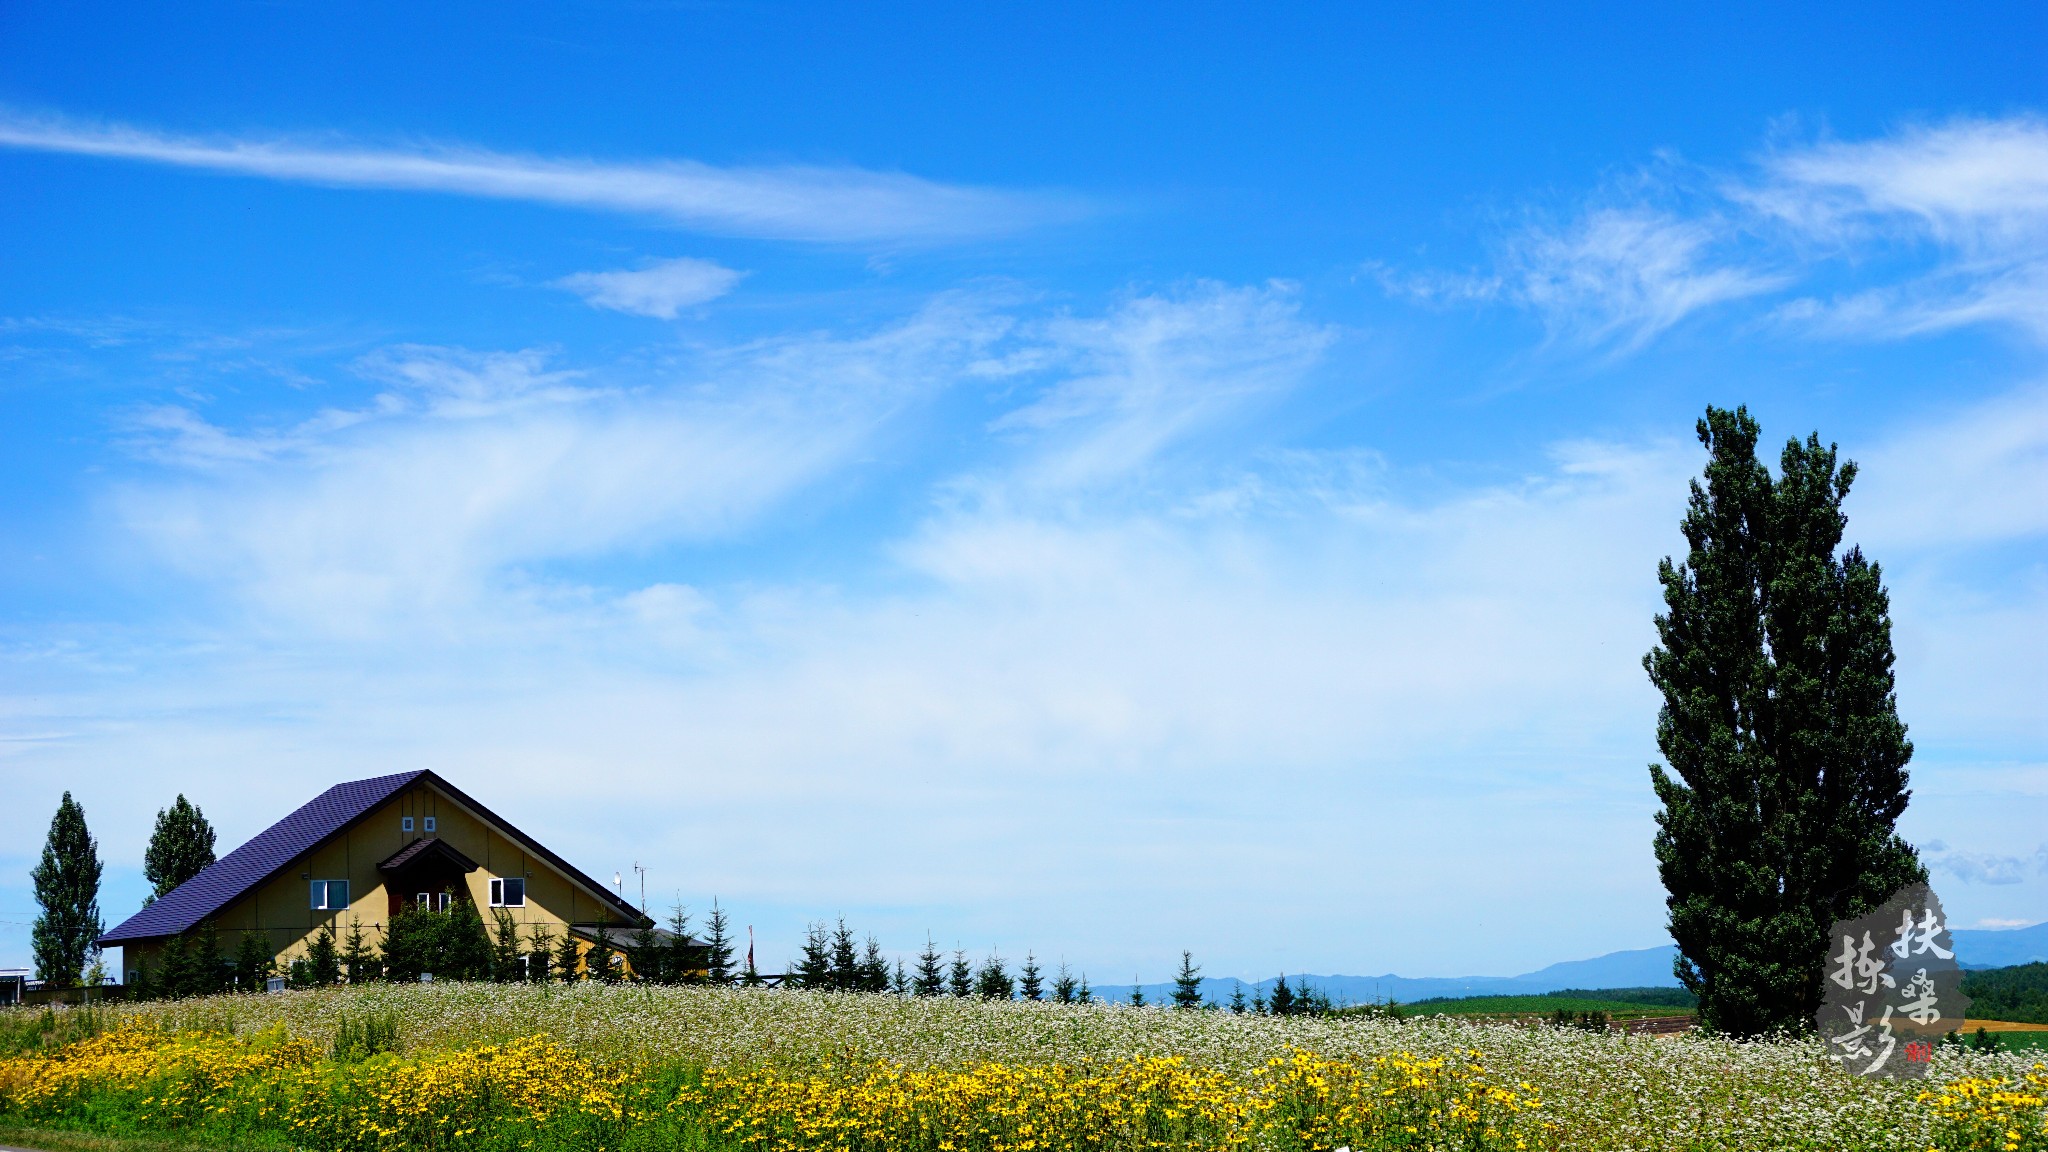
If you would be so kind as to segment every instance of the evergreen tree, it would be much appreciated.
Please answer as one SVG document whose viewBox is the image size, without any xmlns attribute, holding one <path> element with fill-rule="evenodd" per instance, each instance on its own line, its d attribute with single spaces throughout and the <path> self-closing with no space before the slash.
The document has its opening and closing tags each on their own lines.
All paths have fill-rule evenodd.
<svg viewBox="0 0 2048 1152">
<path fill-rule="evenodd" d="M 823 924 L 814 922 L 808 928 L 801 959 L 794 971 L 797 987 L 809 990 L 825 990 L 832 986 L 831 938 Z"/>
<path fill-rule="evenodd" d="M 492 952 L 490 939 L 476 904 L 461 893 L 456 893 L 447 911 L 436 914 L 442 917 L 440 967 L 432 970 L 439 979 L 477 981 L 490 979 Z"/>
<path fill-rule="evenodd" d="M 1879 568 L 1854 547 L 1838 555 L 1847 520 L 1840 509 L 1857 470 L 1814 437 L 1786 443 L 1775 480 L 1755 453 L 1760 428 L 1747 411 L 1710 408 L 1696 430 L 1709 455 L 1703 483 L 1695 479 L 1682 529 L 1689 548 L 1684 562 L 1658 565 L 1666 611 L 1655 618 L 1659 641 L 1644 666 L 1663 697 L 1656 733 L 1666 766 L 1651 766 L 1652 782 L 1662 806 L 1655 843 L 1682 983 L 1698 997 L 1698 1018 L 1709 1028 L 1735 1037 L 1809 1028 L 1819 1005 L 1830 924 L 1875 909 L 1900 887 L 1927 878 L 1914 850 L 1894 829 L 1910 798 L 1906 765 L 1913 751 L 1896 710 L 1888 601 Z"/>
<path fill-rule="evenodd" d="M 200 810 L 179 793 L 171 808 L 158 811 L 154 830 L 145 852 L 145 876 L 153 886 L 152 900 L 163 896 L 214 862 L 215 832 Z"/>
<path fill-rule="evenodd" d="M 1020 971 L 1019 988 L 1023 999 L 1036 1002 L 1042 1000 L 1044 984 L 1041 971 L 1035 960 L 1035 955 L 1027 950 L 1027 957 Z"/>
<path fill-rule="evenodd" d="M 436 918 L 442 914 L 405 902 L 392 917 L 386 928 L 383 949 L 384 978 L 394 982 L 417 982 L 423 973 L 432 972 L 438 957 L 437 939 L 439 934 Z"/>
<path fill-rule="evenodd" d="M 889 990 L 890 972 L 888 963 L 875 936 L 869 933 L 865 938 L 862 956 L 857 966 L 856 990 L 872 993 L 883 993 Z"/>
<path fill-rule="evenodd" d="M 919 955 L 917 972 L 913 985 L 913 992 L 920 997 L 937 997 L 945 991 L 945 979 L 940 954 L 928 932 L 927 948 Z"/>
<path fill-rule="evenodd" d="M 533 983 L 544 983 L 549 979 L 554 941 L 553 933 L 543 924 L 536 922 L 529 927 L 526 979 Z"/>
<path fill-rule="evenodd" d="M 1242 984 L 1235 984 L 1229 1004 L 1229 1009 L 1233 1014 L 1242 1015 L 1247 1012 L 1247 1003 Z"/>
<path fill-rule="evenodd" d="M 161 985 L 158 976 L 158 970 L 145 959 L 138 959 L 130 965 L 126 987 L 126 995 L 129 1000 L 139 1002 L 154 1000 L 162 997 Z"/>
<path fill-rule="evenodd" d="M 378 979 L 381 974 L 381 968 L 377 955 L 366 939 L 360 920 L 352 917 L 349 930 L 345 938 L 341 954 L 341 963 L 347 982 L 353 985 L 367 983 Z M 246 932 L 243 939 L 249 939 Z"/>
<path fill-rule="evenodd" d="M 1139 977 L 1134 973 L 1134 984 L 1128 1001 L 1131 1006 L 1136 1007 L 1146 1006 L 1147 1002 L 1142 986 L 1138 981 Z"/>
<path fill-rule="evenodd" d="M 582 949 L 572 928 L 566 925 L 551 965 L 555 978 L 566 984 L 574 983 L 581 977 Z"/>
<path fill-rule="evenodd" d="M 331 924 L 324 924 L 309 942 L 305 958 L 307 982 L 312 986 L 323 987 L 339 983 L 341 979 L 342 969 L 336 937 Z"/>
<path fill-rule="evenodd" d="M 609 916 L 601 915 L 596 928 L 595 939 L 585 962 L 587 967 L 594 973 L 594 978 L 606 984 L 613 984 L 619 982 L 619 973 L 614 961 L 616 950 L 609 930 Z"/>
<path fill-rule="evenodd" d="M 159 962 L 155 980 L 155 990 L 157 997 L 165 999 L 180 999 L 190 995 L 195 982 L 192 975 L 187 936 L 180 934 L 166 938 L 159 952 Z"/>
<path fill-rule="evenodd" d="M 831 987 L 839 992 L 857 989 L 859 981 L 858 959 L 853 934 L 842 916 L 832 936 L 830 953 Z"/>
<path fill-rule="evenodd" d="M 232 964 L 222 951 L 215 922 L 210 918 L 200 922 L 190 933 L 194 938 L 191 954 L 192 994 L 197 995 L 214 995 L 232 988 L 233 971 Z"/>
<path fill-rule="evenodd" d="M 907 997 L 911 995 L 911 986 L 905 962 L 899 956 L 895 963 L 893 977 L 891 983 L 890 991 L 898 997 Z"/>
<path fill-rule="evenodd" d="M 1076 1002 L 1085 1005 L 1093 1002 L 1093 996 L 1085 972 L 1081 975 L 1079 986 L 1076 993 Z"/>
<path fill-rule="evenodd" d="M 672 907 L 668 922 L 669 939 L 664 964 L 668 980 L 673 983 L 696 983 L 705 978 L 703 971 L 707 966 L 706 948 L 694 946 L 688 933 L 690 917 L 679 895 Z M 723 932 L 723 925 L 716 922 L 723 918 L 714 901 L 713 932 Z"/>
<path fill-rule="evenodd" d="M 275 969 L 275 956 L 265 932 L 243 931 L 238 944 L 234 964 L 234 979 L 236 990 L 253 993 L 266 991 Z"/>
<path fill-rule="evenodd" d="M 975 992 L 985 1000 L 1010 1000 L 1014 998 L 1014 981 L 1007 971 L 1005 963 L 998 953 L 992 951 L 977 974 L 975 984 Z"/>
<path fill-rule="evenodd" d="M 949 971 L 949 991 L 955 998 L 965 998 L 973 994 L 973 971 L 965 956 L 964 950 L 956 950 Z"/>
<path fill-rule="evenodd" d="M 635 981 L 661 984 L 679 982 L 680 971 L 671 974 L 667 961 L 668 953 L 650 923 L 643 923 L 635 931 L 627 951 L 628 963 L 632 969 Z"/>
<path fill-rule="evenodd" d="M 1191 951 L 1184 949 L 1182 965 L 1174 980 L 1173 1004 L 1178 1009 L 1190 1009 L 1200 1007 L 1202 1002 L 1200 968 L 1192 963 Z"/>
<path fill-rule="evenodd" d="M 734 943 L 727 914 L 715 896 L 712 910 L 707 921 L 707 936 L 704 953 L 706 977 L 710 982 L 721 985 L 731 983 L 734 977 L 733 961 Z"/>
<path fill-rule="evenodd" d="M 517 924 L 508 908 L 493 908 L 493 935 L 490 959 L 490 976 L 493 981 L 501 983 L 518 982 L 524 978 Z"/>
<path fill-rule="evenodd" d="M 1067 964 L 1062 960 L 1053 983 L 1053 997 L 1056 1002 L 1062 1004 L 1075 1003 L 1077 984 Z"/>
<path fill-rule="evenodd" d="M 1278 978 L 1267 1002 L 1267 1011 L 1273 1016 L 1286 1016 L 1295 1014 L 1297 1006 L 1296 997 L 1288 985 L 1284 974 Z"/>
<path fill-rule="evenodd" d="M 102 866 L 82 809 L 66 791 L 53 818 L 39 864 L 31 873 L 36 901 L 42 909 L 31 929 L 31 943 L 38 978 L 53 988 L 76 987 L 104 930 L 97 902 Z"/>
</svg>

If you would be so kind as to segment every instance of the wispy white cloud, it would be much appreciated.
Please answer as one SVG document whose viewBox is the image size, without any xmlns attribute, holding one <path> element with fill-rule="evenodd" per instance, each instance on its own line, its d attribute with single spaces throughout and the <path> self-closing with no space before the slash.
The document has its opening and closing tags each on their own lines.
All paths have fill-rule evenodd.
<svg viewBox="0 0 2048 1152">
<path fill-rule="evenodd" d="M 994 429 L 1021 441 L 1027 458 L 1018 475 L 1034 487 L 1055 491 L 1126 478 L 1173 446 L 1214 427 L 1250 406 L 1298 387 L 1335 338 L 1334 330 L 1302 320 L 1293 291 L 1283 285 L 1243 289 L 1202 283 L 1179 295 L 1134 298 L 1104 317 L 1062 317 L 1044 325 L 1034 366 L 1053 370 L 1055 382 L 995 422 Z"/>
<path fill-rule="evenodd" d="M 1542 316 L 1554 340 L 1625 354 L 1639 349 L 1693 315 L 1741 301 L 1775 296 L 1768 315 L 1802 331 L 1834 337 L 1892 340 L 1980 325 L 2007 326 L 2048 342 L 2048 120 L 2023 116 L 1999 120 L 1967 119 L 1857 142 L 1829 141 L 1778 149 L 1751 171 L 1706 182 L 1645 175 L 1625 189 L 1600 191 L 1564 226 L 1532 225 L 1508 234 L 1492 267 L 1479 273 L 1402 272 L 1376 262 L 1366 268 L 1392 296 L 1435 305 L 1507 303 Z M 1833 275 L 1848 286 L 1784 300 L 1788 289 Z"/>
<path fill-rule="evenodd" d="M 662 319 L 674 319 L 680 310 L 713 300 L 730 292 L 744 274 L 710 261 L 680 257 L 634 270 L 577 273 L 557 281 L 556 285 L 582 296 L 591 306 Z"/>
<path fill-rule="evenodd" d="M 380 148 L 275 140 L 173 136 L 128 126 L 15 113 L 0 115 L 0 147 L 129 160 L 331 186 L 423 191 L 554 204 L 645 216 L 720 235 L 826 242 L 930 242 L 1003 234 L 1075 217 L 1084 209 L 1075 198 L 1045 193 L 1012 192 L 941 183 L 905 174 L 819 166 L 721 167 L 687 160 L 635 163 L 523 156 L 465 147 Z"/>
<path fill-rule="evenodd" d="M 1563 232 L 1532 231 L 1513 244 L 1514 299 L 1542 315 L 1554 331 L 1588 345 L 1612 345 L 1624 352 L 1636 350 L 1691 315 L 1710 306 L 1771 292 L 1786 284 L 1786 277 L 1743 266 L 1715 252 L 1726 230 L 1714 219 L 1681 219 L 1665 213 L 1640 208 L 1592 210 Z"/>
<path fill-rule="evenodd" d="M 1892 339 L 1981 324 L 2014 326 L 2040 340 L 2048 341 L 2048 123 L 2030 116 L 1998 120 L 1967 119 L 1906 130 L 1890 137 L 1858 142 L 1829 141 L 1779 152 L 1768 159 L 1761 182 L 1728 185 L 1731 198 L 1785 227 L 1798 241 L 1828 250 L 1858 254 L 1879 247 L 1928 245 L 1937 253 L 1934 267 L 1906 275 L 1902 282 L 1791 302 L 1780 316 L 1834 335 Z"/>
<path fill-rule="evenodd" d="M 901 409 L 942 388 L 1004 328 L 963 302 L 944 301 L 894 328 L 856 339 L 807 338 L 770 341 L 709 355 L 681 380 L 655 387 L 609 388 L 590 384 L 593 373 L 550 370 L 543 352 L 485 353 L 405 346 L 364 359 L 360 371 L 393 386 L 359 409 L 327 412 L 287 429 L 239 433 L 215 426 L 190 409 L 158 408 L 144 413 L 135 432 L 145 453 L 185 468 L 185 476 L 128 485 L 117 496 L 123 518 L 176 567 L 201 580 L 223 583 L 264 612 L 349 631 L 380 630 L 426 610 L 460 621 L 481 594 L 521 565 L 667 542 L 713 539 L 748 524 L 769 507 L 855 458 Z"/>
</svg>

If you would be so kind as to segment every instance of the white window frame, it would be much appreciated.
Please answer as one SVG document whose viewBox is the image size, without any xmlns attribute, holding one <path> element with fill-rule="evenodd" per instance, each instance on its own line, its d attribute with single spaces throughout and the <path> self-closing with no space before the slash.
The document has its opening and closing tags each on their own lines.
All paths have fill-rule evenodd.
<svg viewBox="0 0 2048 1152">
<path fill-rule="evenodd" d="M 452 900 L 451 894 L 444 892 L 432 893 L 422 892 L 416 894 L 415 899 L 416 907 L 422 910 L 435 911 L 446 911 L 450 905 Z"/>
<path fill-rule="evenodd" d="M 436 817 L 432 816 L 425 816 L 423 819 L 423 832 L 432 833 L 436 831 L 437 824 Z"/>
<path fill-rule="evenodd" d="M 309 892 L 310 906 L 312 910 L 338 911 L 347 909 L 352 897 L 350 882 L 346 879 L 321 879 L 311 881 Z M 335 902 L 332 886 L 339 885 L 341 897 L 339 904 Z"/>
<path fill-rule="evenodd" d="M 523 908 L 526 904 L 525 882 L 523 877 L 505 877 L 490 880 L 490 891 L 489 902 L 491 907 Z M 512 898 L 515 894 L 510 890 L 512 886 L 517 886 L 516 899 Z"/>
<path fill-rule="evenodd" d="M 401 819 L 401 830 L 405 833 L 410 833 L 414 831 L 414 818 L 411 816 L 403 816 Z"/>
</svg>

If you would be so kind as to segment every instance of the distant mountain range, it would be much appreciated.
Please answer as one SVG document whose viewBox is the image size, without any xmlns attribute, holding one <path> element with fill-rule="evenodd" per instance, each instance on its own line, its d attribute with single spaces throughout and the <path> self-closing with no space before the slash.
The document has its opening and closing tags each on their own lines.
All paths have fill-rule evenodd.
<svg viewBox="0 0 2048 1152">
<path fill-rule="evenodd" d="M 1519 976 L 1424 977 L 1288 974 L 1290 987 L 1313 986 L 1340 1003 L 1356 1004 L 1390 1000 L 1408 1003 L 1436 997 L 1540 994 L 1570 988 L 1583 989 L 1678 986 L 1672 968 L 1676 947 L 1668 946 L 1615 952 L 1591 959 L 1562 962 Z M 2048 923 L 2012 930 L 1958 929 L 1953 932 L 1959 962 L 1966 968 L 1991 968 L 2048 960 Z M 1271 978 L 1254 983 L 1227 977 L 1203 979 L 1202 988 L 1205 998 L 1224 1003 L 1239 986 L 1248 998 L 1268 992 L 1275 981 Z M 1132 985 L 1093 985 L 1091 990 L 1098 999 L 1127 1000 Z M 1142 984 L 1147 1002 L 1171 1000 L 1173 983 Z"/>
</svg>

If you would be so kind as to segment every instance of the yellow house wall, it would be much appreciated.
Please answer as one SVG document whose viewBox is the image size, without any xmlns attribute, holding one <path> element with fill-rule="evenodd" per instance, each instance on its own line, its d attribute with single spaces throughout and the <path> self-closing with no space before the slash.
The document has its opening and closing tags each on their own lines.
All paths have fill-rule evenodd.
<svg viewBox="0 0 2048 1152">
<path fill-rule="evenodd" d="M 488 891 L 492 878 L 526 878 L 526 906 L 506 909 L 519 926 L 523 945 L 537 923 L 559 941 L 567 924 L 595 922 L 605 909 L 599 901 L 557 869 L 430 784 L 423 781 L 390 800 L 342 834 L 297 859 L 278 876 L 248 896 L 227 906 L 215 918 L 223 953 L 232 957 L 244 932 L 262 932 L 281 966 L 303 956 L 322 926 L 331 924 L 338 941 L 345 940 L 352 921 L 360 922 L 368 942 L 379 945 L 389 913 L 389 893 L 376 866 L 412 841 L 435 835 L 480 865 L 465 878 L 469 894 L 490 927 L 494 921 Z M 348 879 L 351 900 L 347 910 L 318 910 L 311 908 L 310 881 Z M 131 979 L 139 963 L 156 964 L 159 946 L 143 942 L 123 947 L 124 979 Z M 414 816 L 414 832 L 403 832 L 402 818 Z M 425 833 L 424 818 L 434 816 L 437 830 Z M 618 924 L 621 941 L 631 927 Z"/>
</svg>

